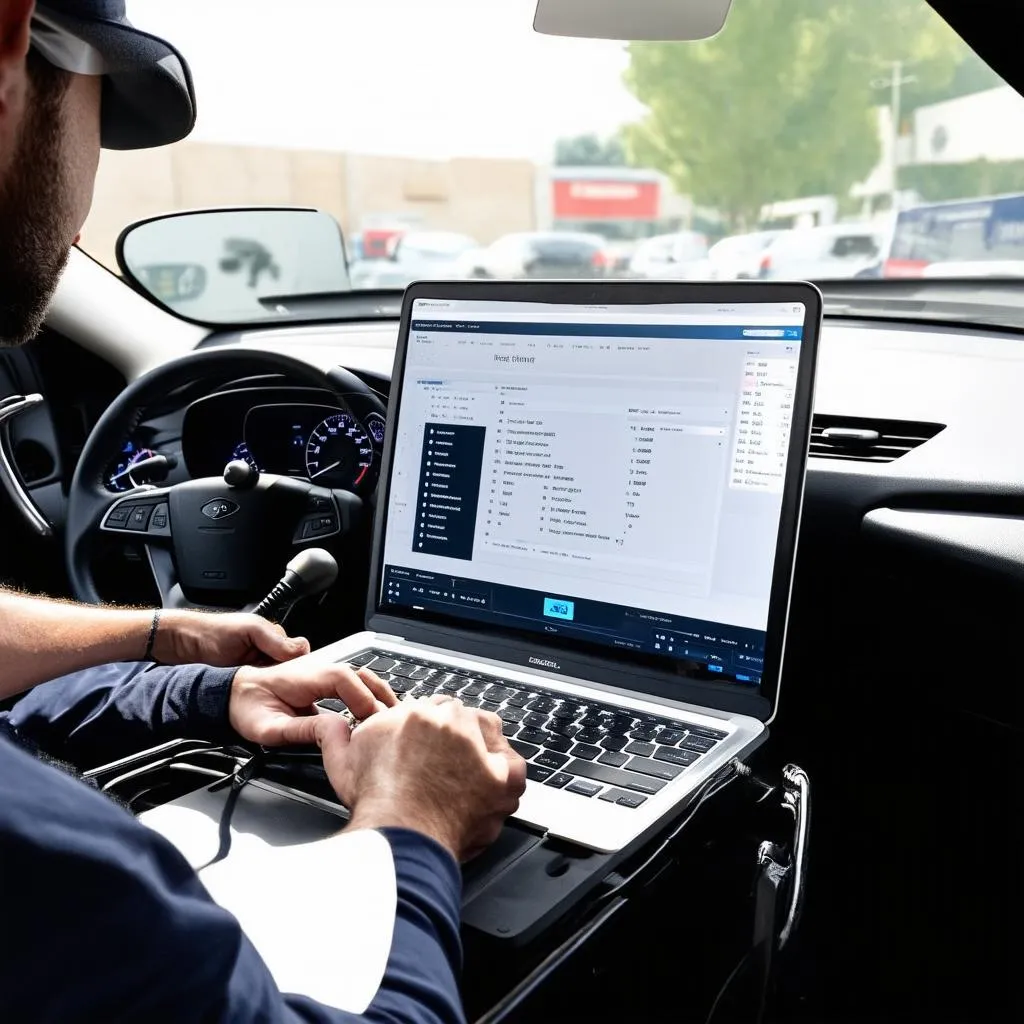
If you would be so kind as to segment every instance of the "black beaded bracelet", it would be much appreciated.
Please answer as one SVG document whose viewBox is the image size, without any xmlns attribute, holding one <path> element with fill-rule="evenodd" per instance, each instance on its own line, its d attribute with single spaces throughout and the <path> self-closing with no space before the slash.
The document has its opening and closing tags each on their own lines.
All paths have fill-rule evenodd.
<svg viewBox="0 0 1024 1024">
<path fill-rule="evenodd" d="M 161 609 L 154 609 L 151 626 L 143 659 L 145 661 L 153 660 L 153 651 L 160 620 Z"/>
</svg>

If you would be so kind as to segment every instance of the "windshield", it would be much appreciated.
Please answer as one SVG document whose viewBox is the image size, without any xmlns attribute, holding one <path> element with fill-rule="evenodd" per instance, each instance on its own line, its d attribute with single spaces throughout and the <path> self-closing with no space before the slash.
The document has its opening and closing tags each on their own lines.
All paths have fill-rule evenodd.
<svg viewBox="0 0 1024 1024">
<path fill-rule="evenodd" d="M 103 152 L 95 202 L 83 235 L 83 248 L 113 267 L 115 241 L 127 223 L 171 211 L 234 206 L 308 207 L 326 212 L 340 229 L 347 266 L 303 288 L 324 296 L 368 289 L 400 289 L 418 279 L 645 278 L 688 280 L 809 279 L 820 281 L 978 276 L 1024 278 L 1024 102 L 921 0 L 735 0 L 723 30 L 709 41 L 635 43 L 542 36 L 531 28 L 537 0 L 291 0 L 284 29 L 279 4 L 270 0 L 130 0 L 133 21 L 174 41 L 191 62 L 199 103 L 197 131 L 183 143 L 151 152 Z M 211 323 L 230 320 L 210 291 L 224 267 L 223 249 L 196 234 L 195 249 L 152 258 L 175 312 Z M 307 305 L 265 300 L 249 303 L 261 320 L 308 315 Z M 275 252 L 281 271 L 271 298 L 287 299 L 289 281 L 306 281 Z M 246 308 L 243 296 L 232 297 L 231 309 Z"/>
</svg>

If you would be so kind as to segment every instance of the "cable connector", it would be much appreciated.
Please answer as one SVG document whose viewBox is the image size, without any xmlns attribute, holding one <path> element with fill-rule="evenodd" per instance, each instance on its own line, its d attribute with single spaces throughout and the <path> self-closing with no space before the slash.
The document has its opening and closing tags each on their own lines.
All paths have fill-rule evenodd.
<svg viewBox="0 0 1024 1024">
<path fill-rule="evenodd" d="M 738 777 L 747 780 L 760 788 L 761 795 L 756 802 L 761 804 L 776 792 L 777 787 L 761 778 L 746 764 L 737 758 L 733 758 L 728 763 Z"/>
</svg>

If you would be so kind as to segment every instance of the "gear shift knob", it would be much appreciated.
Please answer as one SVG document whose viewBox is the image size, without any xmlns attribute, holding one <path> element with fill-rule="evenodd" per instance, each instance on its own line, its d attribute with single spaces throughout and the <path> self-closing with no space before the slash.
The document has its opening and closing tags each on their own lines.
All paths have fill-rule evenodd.
<svg viewBox="0 0 1024 1024">
<path fill-rule="evenodd" d="M 338 576 L 338 565 L 333 556 L 323 548 L 308 548 L 299 552 L 287 563 L 284 575 L 263 600 L 252 609 L 255 614 L 276 621 L 283 617 L 297 601 L 304 597 L 321 593 L 333 585 Z"/>
</svg>

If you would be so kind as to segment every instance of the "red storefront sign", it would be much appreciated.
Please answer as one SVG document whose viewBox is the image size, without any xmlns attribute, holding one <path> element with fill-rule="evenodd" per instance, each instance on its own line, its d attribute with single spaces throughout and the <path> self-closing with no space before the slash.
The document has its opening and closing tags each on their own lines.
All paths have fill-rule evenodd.
<svg viewBox="0 0 1024 1024">
<path fill-rule="evenodd" d="M 581 180 L 559 179 L 553 181 L 553 217 L 558 220 L 615 219 L 632 220 L 655 220 L 659 215 L 659 181 L 629 181 L 610 178 L 606 180 L 592 179 Z"/>
</svg>

